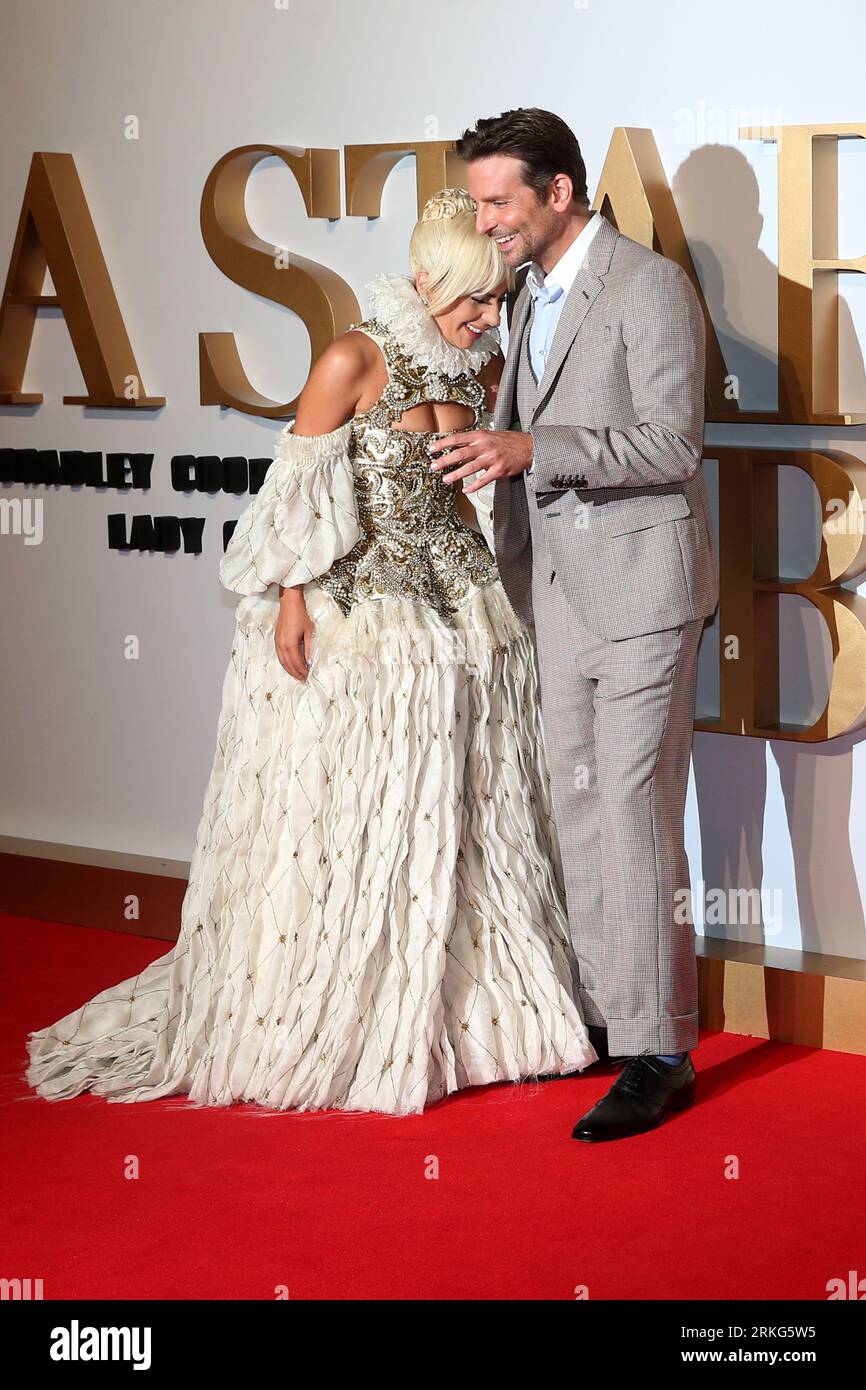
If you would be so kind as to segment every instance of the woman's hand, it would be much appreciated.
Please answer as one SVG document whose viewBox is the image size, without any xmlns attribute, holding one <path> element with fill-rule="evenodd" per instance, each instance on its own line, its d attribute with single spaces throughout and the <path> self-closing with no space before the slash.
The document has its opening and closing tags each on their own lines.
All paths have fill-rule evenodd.
<svg viewBox="0 0 866 1390">
<path fill-rule="evenodd" d="M 280 608 L 275 629 L 275 646 L 278 658 L 284 669 L 297 680 L 306 681 L 311 653 L 314 625 L 310 619 L 304 602 L 302 585 L 281 589 Z"/>
</svg>

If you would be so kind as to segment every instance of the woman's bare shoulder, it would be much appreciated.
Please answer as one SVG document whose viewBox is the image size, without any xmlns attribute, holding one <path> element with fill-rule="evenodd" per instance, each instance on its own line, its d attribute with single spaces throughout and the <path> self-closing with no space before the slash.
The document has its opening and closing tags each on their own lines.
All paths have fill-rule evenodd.
<svg viewBox="0 0 866 1390">
<path fill-rule="evenodd" d="M 362 374 L 381 359 L 381 351 L 371 337 L 364 332 L 353 328 L 337 335 L 321 355 L 320 361 L 327 361 L 329 369 L 336 372 Z"/>
<path fill-rule="evenodd" d="M 298 402 L 294 431 L 298 435 L 329 432 L 351 419 L 355 413 L 358 402 L 364 395 L 371 375 L 375 370 L 375 356 L 379 350 L 366 334 L 348 329 L 334 338 L 314 363 Z"/>
</svg>

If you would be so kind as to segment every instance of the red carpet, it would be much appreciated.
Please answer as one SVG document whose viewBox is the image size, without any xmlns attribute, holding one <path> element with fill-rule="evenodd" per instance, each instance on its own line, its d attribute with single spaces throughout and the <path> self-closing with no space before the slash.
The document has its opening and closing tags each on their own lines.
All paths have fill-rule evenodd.
<svg viewBox="0 0 866 1390">
<path fill-rule="evenodd" d="M 168 943 L 8 916 L 2 919 L 4 1178 L 5 1215 L 0 1277 L 43 1278 L 45 1298 L 272 1299 L 283 1284 L 292 1299 L 574 1299 L 577 1286 L 587 1286 L 590 1299 L 825 1299 L 827 1280 L 863 1268 L 866 1231 L 865 1058 L 722 1034 L 706 1034 L 696 1055 L 700 1102 L 650 1135 L 596 1147 L 571 1141 L 571 1124 L 611 1083 L 602 1076 L 474 1090 L 451 1098 L 423 1116 L 297 1115 L 241 1105 L 221 1110 L 193 1110 L 182 1099 L 118 1105 L 88 1094 L 66 1102 L 45 1102 L 23 1083 L 26 1031 L 49 1023 L 168 950 Z M 123 1176 L 132 1155 L 140 1166 L 137 1181 Z M 739 1179 L 725 1178 L 733 1155 L 739 1163 Z M 424 1176 L 436 1162 L 439 1179 Z"/>
</svg>

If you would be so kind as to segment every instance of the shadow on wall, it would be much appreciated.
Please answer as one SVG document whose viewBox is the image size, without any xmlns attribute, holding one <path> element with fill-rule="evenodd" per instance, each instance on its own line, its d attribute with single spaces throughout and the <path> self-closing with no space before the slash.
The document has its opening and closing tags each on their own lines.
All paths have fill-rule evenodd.
<svg viewBox="0 0 866 1390">
<path fill-rule="evenodd" d="M 866 926 L 850 843 L 853 749 L 866 731 L 816 744 L 696 732 L 693 755 L 702 852 L 702 875 L 706 890 L 758 890 L 750 900 L 755 907 L 762 889 L 768 902 L 775 886 L 764 883 L 763 839 L 769 756 L 776 760 L 785 806 L 793 860 L 803 950 L 866 959 Z M 741 409 L 775 411 L 779 396 L 797 412 L 802 400 L 790 363 L 777 363 L 777 268 L 757 245 L 763 225 L 757 180 L 749 163 L 737 149 L 707 145 L 688 156 L 674 178 L 673 190 L 728 371 L 738 377 Z M 800 706 L 800 722 L 810 723 L 826 704 L 827 667 L 822 648 L 837 647 L 837 633 L 818 632 L 822 620 L 812 606 L 803 603 L 798 631 L 802 658 L 796 672 L 785 670 L 782 699 Z M 814 488 L 791 480 L 787 512 L 784 503 L 785 476 L 800 470 L 781 469 L 780 488 L 784 524 L 782 573 L 808 575 L 815 566 L 821 513 Z M 862 409 L 866 398 L 866 372 L 850 311 L 840 300 L 839 337 L 849 408 Z M 704 927 L 709 936 L 778 945 L 759 909 L 749 920 Z M 706 634 L 698 700 L 702 709 L 718 690 L 718 617 Z M 815 445 L 815 427 L 804 426 L 798 441 L 805 449 Z M 787 438 L 776 447 L 791 447 Z"/>
</svg>

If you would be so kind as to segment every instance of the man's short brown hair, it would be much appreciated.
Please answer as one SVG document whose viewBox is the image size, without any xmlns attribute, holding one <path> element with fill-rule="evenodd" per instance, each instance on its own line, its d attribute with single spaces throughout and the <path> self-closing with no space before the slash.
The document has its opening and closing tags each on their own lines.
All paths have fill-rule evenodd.
<svg viewBox="0 0 866 1390">
<path fill-rule="evenodd" d="M 533 189 L 539 202 L 544 200 L 551 181 L 557 173 L 566 173 L 572 179 L 574 200 L 588 206 L 586 171 L 578 142 L 570 127 L 554 113 L 538 108 L 518 108 L 495 117 L 479 119 L 474 127 L 463 132 L 455 146 L 456 154 L 467 163 L 499 154 L 509 155 L 521 159 L 523 166 L 523 181 Z"/>
</svg>

